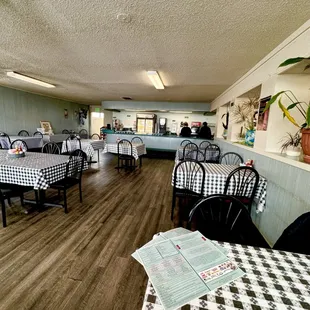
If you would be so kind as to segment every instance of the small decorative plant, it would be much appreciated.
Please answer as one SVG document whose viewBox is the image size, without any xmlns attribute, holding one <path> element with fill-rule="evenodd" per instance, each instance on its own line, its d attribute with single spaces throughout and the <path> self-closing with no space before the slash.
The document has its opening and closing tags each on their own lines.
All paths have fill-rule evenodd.
<svg viewBox="0 0 310 310">
<path fill-rule="evenodd" d="M 301 139 L 300 132 L 299 130 L 295 135 L 290 134 L 292 133 L 287 133 L 287 135 L 280 141 L 282 142 L 281 149 L 281 153 L 285 152 L 290 147 L 292 147 L 294 149 L 299 148 L 301 143 Z"/>
<path fill-rule="evenodd" d="M 226 130 L 228 129 L 229 117 L 229 112 L 225 113 L 224 113 L 221 118 L 223 120 L 224 116 L 226 118 L 225 120 L 225 124 L 223 121 L 222 123 L 224 129 Z"/>
</svg>

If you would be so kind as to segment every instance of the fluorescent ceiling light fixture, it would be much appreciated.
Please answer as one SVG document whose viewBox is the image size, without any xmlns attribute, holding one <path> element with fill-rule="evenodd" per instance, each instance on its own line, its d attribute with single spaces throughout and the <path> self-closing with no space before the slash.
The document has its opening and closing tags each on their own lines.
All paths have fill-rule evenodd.
<svg viewBox="0 0 310 310">
<path fill-rule="evenodd" d="M 149 78 L 153 84 L 156 89 L 161 89 L 161 90 L 165 88 L 165 87 L 157 71 L 147 71 L 147 74 Z"/>
<path fill-rule="evenodd" d="M 161 112 L 167 112 L 167 110 L 158 110 Z"/>
<path fill-rule="evenodd" d="M 54 88 L 55 86 L 51 84 L 35 79 L 18 73 L 11 71 L 6 72 L 7 76 L 17 79 L 22 80 L 22 81 L 38 85 L 43 87 L 50 88 Z"/>
<path fill-rule="evenodd" d="M 192 112 L 190 111 L 168 111 L 172 113 L 186 114 L 192 114 Z"/>
</svg>

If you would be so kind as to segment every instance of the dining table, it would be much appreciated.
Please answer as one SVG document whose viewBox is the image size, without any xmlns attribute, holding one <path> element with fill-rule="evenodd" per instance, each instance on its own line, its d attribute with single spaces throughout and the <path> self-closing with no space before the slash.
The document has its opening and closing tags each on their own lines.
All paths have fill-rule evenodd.
<svg viewBox="0 0 310 310">
<path fill-rule="evenodd" d="M 230 165 L 207 163 L 201 163 L 205 171 L 205 178 L 203 186 L 203 196 L 208 196 L 214 194 L 223 194 L 227 178 L 234 169 L 239 168 L 239 166 L 235 165 Z M 264 211 L 266 206 L 267 184 L 267 179 L 260 175 L 258 185 L 255 193 L 254 200 L 256 207 L 256 212 L 258 213 Z M 186 177 L 186 171 L 178 169 L 176 177 L 176 185 L 174 182 L 175 167 L 180 162 L 176 162 L 175 166 L 172 173 L 172 186 L 182 189 L 183 187 L 184 180 Z M 201 187 L 203 180 L 203 175 L 199 170 L 195 175 L 195 179 L 193 182 L 193 191 L 200 194 Z M 231 184 L 228 188 L 227 195 L 233 195 L 233 185 Z M 252 192 L 254 182 L 247 187 L 247 192 Z"/>
<path fill-rule="evenodd" d="M 28 149 L 38 149 L 42 147 L 43 145 L 43 140 L 41 136 L 18 136 L 13 135 L 9 136 L 10 140 L 11 143 L 16 140 L 24 140 L 27 145 Z M 0 137 L 0 144 L 2 148 L 8 149 L 10 148 L 10 144 L 7 138 L 5 137 Z"/>
<path fill-rule="evenodd" d="M 132 143 L 132 150 L 129 144 L 124 143 L 119 145 L 119 150 L 120 154 L 127 155 L 132 155 L 135 159 L 136 160 L 140 159 L 140 168 L 142 165 L 142 159 L 143 155 L 147 154 L 146 149 L 146 147 L 144 143 Z M 106 143 L 104 149 L 103 148 L 103 153 L 111 153 L 118 154 L 118 143 Z"/>
<path fill-rule="evenodd" d="M 219 246 L 224 247 L 227 251 L 227 256 L 246 273 L 245 275 L 212 291 L 201 297 L 193 300 L 178 310 L 231 310 L 235 309 L 254 310 L 285 310 L 310 309 L 310 256 L 301 254 L 235 244 L 213 241 Z M 165 310 L 162 305 L 151 282 L 148 281 L 143 301 L 143 310 Z"/>
<path fill-rule="evenodd" d="M 67 152 L 69 152 L 77 148 L 79 148 L 79 140 L 81 144 L 81 149 L 85 152 L 88 157 L 92 158 L 96 150 L 98 151 L 98 162 L 99 160 L 99 150 L 104 149 L 105 143 L 105 141 L 103 140 L 82 139 L 81 140 L 72 139 L 74 140 L 64 140 L 62 143 L 62 153 Z"/>
</svg>

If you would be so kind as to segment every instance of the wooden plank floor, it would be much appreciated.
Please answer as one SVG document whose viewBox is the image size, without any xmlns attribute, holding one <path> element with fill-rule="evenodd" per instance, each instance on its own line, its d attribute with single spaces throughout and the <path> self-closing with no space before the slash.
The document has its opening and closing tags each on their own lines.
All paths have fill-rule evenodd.
<svg viewBox="0 0 310 310">
<path fill-rule="evenodd" d="M 171 229 L 170 212 L 172 191 L 171 184 L 171 175 L 174 163 L 172 160 L 156 159 L 144 159 L 142 170 L 137 170 L 132 173 L 118 173 L 114 167 L 116 163 L 114 155 L 106 154 L 101 157 L 101 164 L 93 164 L 91 169 L 85 172 L 83 183 L 83 204 L 79 203 L 77 188 L 72 189 L 68 195 L 69 214 L 64 214 L 62 209 L 52 208 L 26 215 L 21 212 L 17 201 L 12 208 L 7 208 L 8 220 L 8 227 L 0 230 L 0 309 L 101 309 L 105 310 L 114 309 L 141 309 L 147 278 L 143 268 L 130 256 L 135 249 L 150 240 L 155 233 Z"/>
</svg>

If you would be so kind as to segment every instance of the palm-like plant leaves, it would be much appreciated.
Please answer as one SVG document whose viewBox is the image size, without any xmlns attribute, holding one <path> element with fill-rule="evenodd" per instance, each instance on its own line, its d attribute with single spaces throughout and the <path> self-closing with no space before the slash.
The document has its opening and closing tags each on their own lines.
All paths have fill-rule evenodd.
<svg viewBox="0 0 310 310">
<path fill-rule="evenodd" d="M 281 99 L 280 97 L 278 104 L 280 108 L 283 112 L 285 116 L 286 117 L 287 117 L 289 121 L 295 125 L 295 126 L 300 127 L 295 120 L 290 114 L 289 112 L 284 106 L 281 101 Z M 310 117 L 310 114 L 309 115 Z"/>
<path fill-rule="evenodd" d="M 301 62 L 303 60 L 309 60 L 310 58 L 310 57 L 297 57 L 295 58 L 290 58 L 286 60 L 282 63 L 278 66 L 280 67 L 283 67 L 297 63 Z"/>
</svg>

